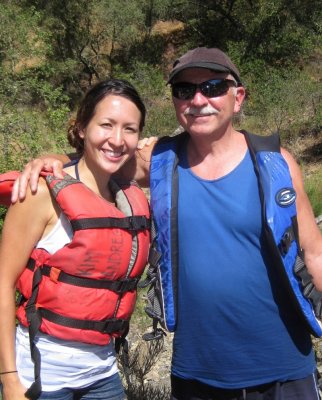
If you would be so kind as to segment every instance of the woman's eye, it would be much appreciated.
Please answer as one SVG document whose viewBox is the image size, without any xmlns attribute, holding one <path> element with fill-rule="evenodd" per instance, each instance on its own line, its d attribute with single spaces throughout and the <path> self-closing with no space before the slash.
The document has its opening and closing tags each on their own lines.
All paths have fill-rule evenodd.
<svg viewBox="0 0 322 400">
<path fill-rule="evenodd" d="M 126 132 L 133 133 L 137 133 L 138 131 L 136 128 L 132 127 L 127 127 L 125 128 Z"/>
</svg>

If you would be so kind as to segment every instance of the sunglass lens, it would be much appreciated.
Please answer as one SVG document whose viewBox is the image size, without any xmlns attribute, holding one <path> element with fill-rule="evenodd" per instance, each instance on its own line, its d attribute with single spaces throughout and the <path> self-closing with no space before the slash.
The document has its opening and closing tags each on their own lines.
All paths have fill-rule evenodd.
<svg viewBox="0 0 322 400">
<path fill-rule="evenodd" d="M 196 84 L 183 82 L 179 82 L 172 85 L 172 93 L 175 98 L 182 100 L 189 100 L 193 98 L 196 92 L 197 88 L 201 88 L 200 89 L 203 95 L 209 98 L 217 97 L 227 93 L 229 89 L 229 80 L 221 79 L 215 79 L 207 81 L 200 84 Z"/>
<path fill-rule="evenodd" d="M 201 92 L 202 92 L 204 96 L 211 98 L 220 96 L 224 94 L 228 91 L 229 87 L 228 82 L 225 80 L 212 80 L 210 81 L 204 82 L 201 86 Z"/>
<path fill-rule="evenodd" d="M 194 95 L 196 90 L 196 85 L 188 83 L 178 83 L 172 85 L 172 92 L 173 96 L 179 99 L 183 100 L 187 100 L 193 98 Z"/>
</svg>

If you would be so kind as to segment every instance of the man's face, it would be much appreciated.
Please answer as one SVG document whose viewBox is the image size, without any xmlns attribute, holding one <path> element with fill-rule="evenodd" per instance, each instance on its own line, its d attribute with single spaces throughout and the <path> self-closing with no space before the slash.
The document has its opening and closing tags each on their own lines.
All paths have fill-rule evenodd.
<svg viewBox="0 0 322 400">
<path fill-rule="evenodd" d="M 243 87 L 235 88 L 234 79 L 230 74 L 212 71 L 202 68 L 189 68 L 180 72 L 173 83 L 188 83 L 199 84 L 211 80 L 219 80 L 218 82 L 214 82 L 204 85 L 205 91 L 203 87 L 190 91 L 189 84 L 186 92 L 184 89 L 178 94 L 182 97 L 189 97 L 187 98 L 178 98 L 173 95 L 173 101 L 178 121 L 182 127 L 192 135 L 210 135 L 216 132 L 224 132 L 230 125 L 232 120 L 233 114 L 239 111 L 245 95 L 245 91 Z M 217 88 L 207 90 L 211 84 L 218 85 L 218 91 Z M 222 79 L 227 79 L 227 82 L 221 82 Z M 208 97 L 210 93 L 214 97 Z"/>
</svg>

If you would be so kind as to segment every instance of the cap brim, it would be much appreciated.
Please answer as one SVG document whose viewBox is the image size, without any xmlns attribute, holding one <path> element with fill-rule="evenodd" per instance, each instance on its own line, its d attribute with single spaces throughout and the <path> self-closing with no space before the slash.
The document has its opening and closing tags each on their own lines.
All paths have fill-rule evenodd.
<svg viewBox="0 0 322 400">
<path fill-rule="evenodd" d="M 197 62 L 195 63 L 191 63 L 175 69 L 170 73 L 169 78 L 167 82 L 167 84 L 171 83 L 171 82 L 176 75 L 183 70 L 190 68 L 204 68 L 215 71 L 222 72 L 226 72 L 230 73 L 236 77 L 234 72 L 230 70 L 230 69 L 219 64 L 204 62 Z"/>
</svg>

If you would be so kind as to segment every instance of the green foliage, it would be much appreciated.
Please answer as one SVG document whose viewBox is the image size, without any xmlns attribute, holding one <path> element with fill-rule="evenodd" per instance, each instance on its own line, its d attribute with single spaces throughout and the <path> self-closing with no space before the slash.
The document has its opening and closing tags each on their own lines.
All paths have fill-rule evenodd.
<svg viewBox="0 0 322 400">
<path fill-rule="evenodd" d="M 0 206 L 0 232 L 2 232 L 3 223 L 4 219 L 7 209 L 7 208 Z"/>
<path fill-rule="evenodd" d="M 317 217 L 321 215 L 322 215 L 322 184 L 321 186 L 322 178 L 322 168 L 320 168 L 320 170 L 316 173 L 315 174 L 310 176 L 305 179 L 305 189 L 308 196 L 313 209 L 314 215 Z"/>
<path fill-rule="evenodd" d="M 66 131 L 66 123 L 70 111 L 68 105 L 68 98 L 63 92 L 62 87 L 53 87 L 49 82 L 39 79 L 39 75 L 35 74 L 30 74 L 26 70 L 24 74 L 7 74 L 5 79 L 0 82 L 0 142 L 1 146 L 0 151 L 0 170 L 3 171 L 10 169 L 19 169 L 31 158 L 33 158 L 45 151 L 62 151 L 67 148 Z"/>
<path fill-rule="evenodd" d="M 321 9 L 319 0 L 206 0 L 200 1 L 188 0 L 1 0 L 0 35 L 0 172 L 13 169 L 21 169 L 25 163 L 41 153 L 70 151 L 66 138 L 67 124 L 85 90 L 97 81 L 112 76 L 128 79 L 137 87 L 146 104 L 148 112 L 145 135 L 165 136 L 172 133 L 178 127 L 165 78 L 174 59 L 188 49 L 198 46 L 217 46 L 227 52 L 239 67 L 249 93 L 244 112 L 246 118 L 242 126 L 258 133 L 279 131 L 289 145 L 305 134 L 321 135 L 322 114 L 321 89 Z M 150 359 L 140 360 L 138 351 L 132 360 L 133 370 L 137 371 L 134 385 L 128 387 L 129 399 L 161 399 L 169 397 L 157 388 L 147 387 L 144 380 L 145 372 L 151 367 Z M 322 169 L 305 179 L 305 186 L 316 216 L 322 214 Z M 156 32 L 155 27 L 159 21 L 175 23 L 181 22 L 181 31 Z M 134 319 L 146 328 L 147 324 L 140 301 Z M 0 232 L 6 210 L 0 206 Z M 146 351 L 157 355 L 159 349 L 150 348 Z"/>
<path fill-rule="evenodd" d="M 129 80 L 131 82 L 136 86 L 146 105 L 147 109 L 147 119 L 144 131 L 144 136 L 162 136 L 169 135 L 177 128 L 178 124 L 176 120 L 174 110 L 172 105 L 170 91 L 168 86 L 166 86 L 162 72 L 158 69 L 144 62 L 136 61 L 131 65 L 130 72 L 122 72 L 122 66 L 117 66 L 115 70 L 118 77 Z"/>
<path fill-rule="evenodd" d="M 321 88 L 321 84 L 314 79 L 298 69 L 280 69 L 266 68 L 258 78 L 253 76 L 253 80 L 249 82 L 248 88 L 249 92 L 248 100 L 245 109 L 245 113 L 251 116 L 256 122 L 258 129 L 264 133 L 276 131 L 289 140 L 294 140 L 302 133 L 301 128 L 305 126 L 306 133 L 314 132 L 318 131 L 321 124 L 321 111 L 319 106 L 322 94 Z"/>
<path fill-rule="evenodd" d="M 253 2 L 246 0 L 231 1 L 221 0 L 206 0 L 197 4 L 193 9 L 193 16 L 186 13 L 180 17 L 187 25 L 190 36 L 190 44 L 200 44 L 219 47 L 226 50 L 231 42 L 235 43 L 239 49 L 239 56 L 243 62 L 260 59 L 271 65 L 288 65 L 294 61 L 304 57 L 311 53 L 313 46 L 318 44 L 318 38 L 321 34 L 321 14 L 318 0 L 308 1 L 290 0 L 260 0 Z"/>
<path fill-rule="evenodd" d="M 43 115 L 40 117 L 38 112 L 20 108 L 19 110 L 8 109 L 0 114 L 0 144 L 1 148 L 0 167 L 0 172 L 13 169 L 20 169 L 31 159 L 44 152 L 62 152 L 64 148 L 67 148 L 65 128 L 60 130 L 58 128 L 61 124 L 61 118 L 57 118 L 59 122 L 56 126 L 52 126 L 58 121 L 54 121 L 52 112 L 49 112 L 49 118 Z M 44 135 L 44 132 L 51 133 L 49 136 Z M 56 133 L 55 141 L 53 139 Z M 60 136 L 63 135 L 64 139 Z"/>
<path fill-rule="evenodd" d="M 42 36 L 41 29 L 39 25 L 39 14 L 32 8 L 22 8 L 19 1 L 14 1 L 12 2 L 2 2 L 1 7 L 0 21 L 1 25 L 0 36 L 0 61 L 8 70 L 12 71 L 16 68 L 22 68 L 24 59 L 27 56 L 31 63 L 32 58 L 41 57 L 43 50 L 42 42 L 39 38 Z"/>
<path fill-rule="evenodd" d="M 144 134 L 161 136 L 173 133 L 177 124 L 165 79 L 173 60 L 182 52 L 199 45 L 217 46 L 227 51 L 240 69 L 249 92 L 249 97 L 244 112 L 248 119 L 242 123 L 254 131 L 264 133 L 278 130 L 289 143 L 307 132 L 318 135 L 321 128 L 321 93 L 319 61 L 321 57 L 318 45 L 321 38 L 321 18 L 320 5 L 317 0 L 260 0 L 253 2 L 246 0 L 229 1 L 221 0 L 207 0 L 200 2 L 188 0 L 92 0 L 2 0 L 0 43 L 0 171 L 22 167 L 26 161 L 40 153 L 70 151 L 65 137 L 68 120 L 86 89 L 98 80 L 112 76 L 126 78 L 137 86 L 149 110 Z M 160 22 L 181 23 L 180 30 L 159 31 L 154 27 Z"/>
</svg>

